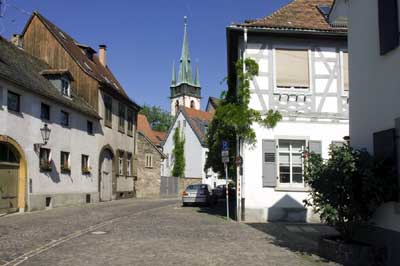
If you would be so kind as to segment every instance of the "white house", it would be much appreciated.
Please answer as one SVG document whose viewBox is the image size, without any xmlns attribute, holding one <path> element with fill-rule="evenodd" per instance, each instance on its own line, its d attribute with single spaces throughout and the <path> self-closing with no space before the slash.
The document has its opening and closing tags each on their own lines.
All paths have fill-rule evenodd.
<svg viewBox="0 0 400 266">
<path fill-rule="evenodd" d="M 99 116 L 96 111 L 71 90 L 72 75 L 66 70 L 52 69 L 44 62 L 29 55 L 19 48 L 0 37 L 0 213 L 14 211 L 35 210 L 72 204 L 95 202 L 99 200 L 98 183 L 98 157 L 96 137 L 100 132 Z M 48 127 L 49 139 L 43 134 Z"/>
<path fill-rule="evenodd" d="M 186 179 L 191 179 L 195 182 L 206 184 L 208 184 L 213 188 L 225 182 L 224 180 L 218 178 L 217 174 L 210 170 L 204 171 L 208 149 L 206 145 L 206 134 L 208 126 L 212 119 L 213 115 L 212 113 L 206 112 L 185 107 L 181 107 L 177 114 L 174 122 L 168 132 L 162 145 L 164 154 L 168 157 L 163 162 L 163 171 L 162 175 L 171 177 L 174 164 L 173 152 L 174 146 L 173 136 L 176 128 L 180 129 L 181 133 L 185 140 L 184 150 L 185 152 L 185 162 L 186 166 L 184 175 Z"/>
<path fill-rule="evenodd" d="M 356 148 L 367 150 L 376 157 L 393 159 L 396 167 L 400 169 L 399 143 L 398 138 L 400 131 L 400 106 L 398 102 L 400 95 L 399 85 L 400 81 L 399 71 L 400 67 L 399 14 L 400 0 L 336 0 L 330 16 L 331 23 L 348 25 L 349 29 L 348 43 L 350 58 L 349 66 L 350 74 L 350 145 Z M 388 265 L 400 265 L 399 247 L 400 239 L 400 204 L 392 202 L 383 205 L 376 212 L 372 221 L 377 227 L 367 233 L 375 244 L 385 244 L 388 249 Z"/>
<path fill-rule="evenodd" d="M 311 210 L 304 207 L 303 200 L 307 198 L 309 189 L 304 185 L 302 152 L 307 149 L 321 154 L 323 158 L 328 158 L 328 149 L 331 144 L 340 144 L 349 133 L 348 110 L 347 29 L 330 25 L 326 19 L 334 0 L 316 0 L 312 1 L 294 0 L 277 11 L 263 18 L 229 26 L 227 30 L 228 60 L 228 75 L 235 78 L 235 62 L 241 58 L 253 58 L 259 65 L 259 74 L 251 83 L 251 96 L 250 107 L 264 113 L 270 109 L 278 110 L 284 118 L 274 129 L 265 128 L 255 124 L 253 128 L 256 134 L 257 143 L 253 146 L 244 143 L 240 150 L 243 160 L 243 174 L 240 182 L 242 203 L 246 221 L 314 221 L 318 219 Z M 231 90 L 236 89 L 236 85 L 232 84 Z"/>
</svg>

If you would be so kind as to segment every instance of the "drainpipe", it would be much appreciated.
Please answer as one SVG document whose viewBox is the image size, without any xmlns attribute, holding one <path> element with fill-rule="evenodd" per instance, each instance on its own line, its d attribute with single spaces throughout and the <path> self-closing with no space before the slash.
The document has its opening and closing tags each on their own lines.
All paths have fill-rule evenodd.
<svg viewBox="0 0 400 266">
<path fill-rule="evenodd" d="M 243 172 L 242 163 L 236 165 L 237 177 L 237 221 L 241 222 L 245 220 L 245 201 L 244 186 L 245 184 L 243 176 Z M 242 158 L 243 142 L 243 141 L 238 135 L 236 138 L 236 157 L 237 159 Z M 247 28 L 244 28 L 243 35 L 244 42 L 243 53 L 243 61 L 247 60 L 246 59 L 246 56 L 248 36 L 248 32 Z M 247 71 L 246 70 L 244 62 L 243 65 L 243 72 Z"/>
</svg>

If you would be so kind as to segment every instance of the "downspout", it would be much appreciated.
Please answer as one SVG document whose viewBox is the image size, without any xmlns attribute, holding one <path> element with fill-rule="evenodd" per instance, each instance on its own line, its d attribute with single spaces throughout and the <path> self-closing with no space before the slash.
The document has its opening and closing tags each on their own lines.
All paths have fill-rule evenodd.
<svg viewBox="0 0 400 266">
<path fill-rule="evenodd" d="M 237 164 L 236 168 L 237 174 L 237 219 L 239 222 L 245 220 L 245 201 L 244 186 L 245 184 L 243 174 L 243 160 L 240 161 L 242 161 L 241 165 Z M 246 71 L 246 67 L 244 61 L 246 60 L 246 56 L 248 37 L 248 32 L 247 28 L 244 28 L 243 35 L 244 44 L 243 51 L 243 73 L 247 72 Z M 243 143 L 242 139 L 238 136 L 236 138 L 236 157 L 237 159 L 242 158 L 243 152 Z"/>
</svg>

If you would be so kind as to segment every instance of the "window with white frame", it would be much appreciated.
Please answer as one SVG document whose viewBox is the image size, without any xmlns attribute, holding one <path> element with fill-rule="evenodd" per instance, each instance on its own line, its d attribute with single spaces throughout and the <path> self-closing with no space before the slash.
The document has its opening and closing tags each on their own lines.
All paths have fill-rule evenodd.
<svg viewBox="0 0 400 266">
<path fill-rule="evenodd" d="M 60 163 L 61 171 L 64 172 L 70 172 L 70 153 L 68 152 L 61 151 L 60 156 Z"/>
<path fill-rule="evenodd" d="M 153 155 L 149 154 L 146 154 L 145 157 L 145 167 L 149 168 L 153 168 Z"/>
<path fill-rule="evenodd" d="M 132 155 L 133 154 L 129 153 L 127 155 L 127 163 L 126 170 L 127 176 L 132 176 Z"/>
<path fill-rule="evenodd" d="M 124 154 L 121 150 L 119 153 L 118 162 L 118 174 L 119 176 L 123 176 L 124 174 Z"/>
<path fill-rule="evenodd" d="M 279 184 L 295 184 L 301 185 L 304 183 L 303 170 L 303 152 L 306 146 L 306 140 L 279 140 L 278 144 L 279 176 Z"/>
<path fill-rule="evenodd" d="M 67 79 L 63 78 L 61 80 L 61 94 L 65 96 L 70 97 L 70 83 Z"/>
<path fill-rule="evenodd" d="M 50 171 L 52 170 L 51 163 L 51 150 L 46 148 L 40 148 L 39 156 L 39 160 L 40 168 L 42 171 Z"/>
<path fill-rule="evenodd" d="M 275 51 L 275 61 L 276 83 L 276 87 L 286 89 L 310 89 L 309 58 L 309 54 L 308 49 L 286 49 L 276 48 Z"/>
<path fill-rule="evenodd" d="M 82 153 L 81 161 L 81 165 L 82 173 L 85 174 L 90 174 L 90 170 L 91 170 L 89 162 L 89 156 L 87 155 L 83 155 Z"/>
</svg>

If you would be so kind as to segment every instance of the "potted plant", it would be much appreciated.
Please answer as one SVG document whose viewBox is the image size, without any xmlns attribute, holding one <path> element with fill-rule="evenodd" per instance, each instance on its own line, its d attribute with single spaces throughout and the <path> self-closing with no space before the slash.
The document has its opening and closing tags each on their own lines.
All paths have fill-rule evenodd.
<svg viewBox="0 0 400 266">
<path fill-rule="evenodd" d="M 47 172 L 52 171 L 52 167 L 51 163 L 53 162 L 46 160 L 40 160 L 40 170 L 44 172 Z"/>
<path fill-rule="evenodd" d="M 305 181 L 311 189 L 308 199 L 304 201 L 305 205 L 313 208 L 314 212 L 320 215 L 322 221 L 332 226 L 339 232 L 341 236 L 325 236 L 320 240 L 319 250 L 321 256 L 346 265 L 371 265 L 371 262 L 378 259 L 379 252 L 371 246 L 355 241 L 354 237 L 357 227 L 367 224 L 376 208 L 383 203 L 395 199 L 397 191 L 395 170 L 390 162 L 375 159 L 365 151 L 359 151 L 346 145 L 342 146 L 331 146 L 328 160 L 323 160 L 319 154 L 305 152 L 305 165 L 304 169 Z"/>
</svg>

